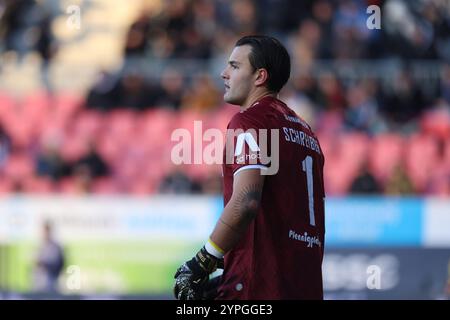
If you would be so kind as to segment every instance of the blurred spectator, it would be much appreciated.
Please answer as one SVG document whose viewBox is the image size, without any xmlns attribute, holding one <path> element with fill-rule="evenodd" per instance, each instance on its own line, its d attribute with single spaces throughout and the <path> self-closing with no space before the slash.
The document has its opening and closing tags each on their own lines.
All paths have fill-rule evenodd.
<svg viewBox="0 0 450 320">
<path fill-rule="evenodd" d="M 424 2 L 420 5 L 413 4 L 408 1 L 394 0 L 396 1 L 387 1 L 383 8 L 384 12 L 384 24 L 387 35 L 387 44 L 390 48 L 390 53 L 409 59 L 430 59 L 437 58 L 434 43 L 437 39 L 433 24 L 433 20 L 436 22 L 438 12 L 434 11 L 433 5 L 429 6 Z M 421 6 L 425 11 L 420 15 Z"/>
<path fill-rule="evenodd" d="M 38 250 L 35 265 L 33 272 L 34 284 L 34 289 L 39 292 L 56 293 L 58 290 L 58 280 L 59 276 L 63 270 L 65 262 L 64 252 L 62 247 L 55 239 L 53 235 L 53 229 L 52 224 L 47 220 L 42 227 L 42 232 L 43 240 Z"/>
<path fill-rule="evenodd" d="M 447 62 L 442 70 L 441 83 L 440 89 L 442 98 L 446 100 L 449 105 L 450 105 L 450 64 L 448 63 Z"/>
<path fill-rule="evenodd" d="M 30 0 L 7 0 L 2 11 L 0 7 L 0 38 L 4 40 L 4 51 L 11 51 L 16 52 L 19 64 L 26 54 L 31 51 L 36 51 L 41 58 L 41 80 L 47 90 L 52 92 L 52 85 L 48 74 L 51 61 L 56 52 L 56 40 L 52 31 L 52 26 L 53 16 L 50 7 L 40 1 Z"/>
<path fill-rule="evenodd" d="M 65 162 L 61 156 L 59 151 L 59 147 L 56 143 L 49 141 L 42 144 L 41 149 L 38 154 L 36 160 L 35 169 L 37 176 L 47 176 L 51 177 L 54 181 L 58 181 L 63 177 L 68 175 L 70 170 L 70 166 Z"/>
<path fill-rule="evenodd" d="M 308 17 L 311 10 L 311 3 L 314 1 L 306 1 L 286 0 L 282 1 L 276 0 L 259 0 L 253 2 L 256 7 L 258 22 L 257 28 L 259 32 L 267 34 L 288 33 L 298 27 L 298 23 Z"/>
<path fill-rule="evenodd" d="M 84 163 L 82 164 L 78 164 L 74 166 L 72 175 L 73 183 L 72 187 L 72 191 L 77 194 L 88 194 L 92 193 L 94 176 L 93 177 L 92 168 L 88 165 Z"/>
<path fill-rule="evenodd" d="M 186 194 L 199 193 L 201 190 L 201 186 L 196 182 L 192 180 L 186 175 L 181 171 L 177 170 L 164 177 L 159 187 L 159 193 L 166 194 Z"/>
<path fill-rule="evenodd" d="M 366 12 L 366 4 L 360 1 L 346 0 L 341 0 L 335 14 L 333 24 L 333 28 L 335 32 L 335 36 L 333 40 L 334 54 L 334 58 L 338 59 L 358 59 L 366 56 L 365 52 L 367 41 L 365 41 L 369 35 L 370 30 L 366 26 L 367 15 Z"/>
<path fill-rule="evenodd" d="M 216 11 L 217 1 L 205 0 L 198 0 L 193 2 L 192 8 L 193 14 L 193 25 L 195 29 L 201 36 L 201 37 L 209 42 L 213 40 L 217 33 L 217 26 L 219 22 L 216 18 Z M 211 45 L 211 43 L 208 44 Z"/>
<path fill-rule="evenodd" d="M 161 83 L 162 91 L 156 101 L 156 106 L 167 107 L 173 109 L 179 109 L 181 104 L 182 97 L 184 93 L 184 81 L 183 76 L 178 71 L 171 69 L 166 69 L 162 75 L 161 79 Z"/>
<path fill-rule="evenodd" d="M 28 34 L 30 27 L 37 24 L 35 12 L 37 8 L 35 0 L 10 0 L 5 3 L 3 10 L 3 13 L 0 17 L 0 38 L 4 40 L 4 51 L 13 51 L 17 53 L 20 60 L 33 46 L 35 39 Z"/>
<path fill-rule="evenodd" d="M 35 47 L 36 50 L 39 54 L 42 60 L 41 65 L 41 73 L 42 81 L 46 88 L 48 92 L 53 92 L 53 87 L 50 80 L 49 71 L 50 65 L 52 60 L 56 54 L 57 50 L 57 46 L 55 38 L 52 31 L 52 18 L 49 14 L 45 12 L 39 25 L 39 35 Z"/>
<path fill-rule="evenodd" d="M 312 15 L 315 21 L 319 24 L 321 32 L 319 51 L 319 55 L 318 58 L 323 59 L 328 59 L 332 58 L 332 47 L 328 44 L 332 43 L 333 35 L 333 7 L 329 0 L 319 0 L 313 2 L 312 7 Z"/>
<path fill-rule="evenodd" d="M 184 31 L 181 34 L 181 41 L 176 49 L 174 57 L 184 59 L 209 59 L 211 56 L 211 48 L 210 41 L 202 36 L 202 34 L 192 27 L 186 27 Z"/>
<path fill-rule="evenodd" d="M 88 150 L 86 154 L 73 164 L 73 173 L 75 174 L 79 173 L 83 177 L 89 175 L 94 178 L 106 176 L 109 174 L 110 170 L 107 164 L 99 154 L 96 149 L 94 143 L 90 142 L 92 143 L 88 143 Z M 88 171 L 88 173 L 85 172 Z"/>
<path fill-rule="evenodd" d="M 250 0 L 231 0 L 231 8 L 232 22 L 231 29 L 236 33 L 241 35 L 252 34 L 257 33 L 257 24 L 256 7 L 254 1 Z"/>
<path fill-rule="evenodd" d="M 120 97 L 119 88 L 118 90 L 119 77 L 118 75 L 112 74 L 106 71 L 102 71 L 98 74 L 97 79 L 90 90 L 88 91 L 86 101 L 86 106 L 89 108 L 93 108 L 106 111 L 114 108 L 118 102 Z"/>
<path fill-rule="evenodd" d="M 337 111 L 343 113 L 345 106 L 345 101 L 344 92 L 342 85 L 339 80 L 334 73 L 330 72 L 326 72 L 318 78 L 318 93 L 317 97 L 316 104 L 321 107 L 328 111 Z"/>
<path fill-rule="evenodd" d="M 309 98 L 304 94 L 303 90 L 297 90 L 292 86 L 288 85 L 283 89 L 282 93 L 282 100 L 287 102 L 286 103 L 296 114 L 307 122 L 311 126 L 315 129 L 315 110 L 314 106 Z"/>
<path fill-rule="evenodd" d="M 190 89 L 186 93 L 182 101 L 182 108 L 189 109 L 202 112 L 203 111 L 207 111 L 215 108 L 220 105 L 222 98 L 221 94 L 217 89 L 211 78 L 207 75 L 203 74 L 195 77 Z"/>
<path fill-rule="evenodd" d="M 321 40 L 321 31 L 320 27 L 318 23 L 312 19 L 306 19 L 300 23 L 299 27 L 297 31 L 292 37 L 290 41 L 290 45 L 293 55 L 292 60 L 293 64 L 293 68 L 297 69 L 301 71 L 310 70 L 315 60 L 319 55 Z"/>
<path fill-rule="evenodd" d="M 395 167 L 391 176 L 388 180 L 385 187 L 385 194 L 390 195 L 410 195 L 415 193 L 414 187 L 407 173 L 402 165 L 399 165 Z"/>
<path fill-rule="evenodd" d="M 382 110 L 389 120 L 394 121 L 393 125 L 404 124 L 413 119 L 419 116 L 426 106 L 426 102 L 419 86 L 414 81 L 410 72 L 405 70 L 399 74 L 393 83 L 392 91 L 384 93 L 381 100 L 380 105 L 382 105 Z"/>
<path fill-rule="evenodd" d="M 129 57 L 142 56 L 145 54 L 147 47 L 148 40 L 147 37 L 149 33 L 150 26 L 149 22 L 150 18 L 148 13 L 144 12 L 138 17 L 136 21 L 132 23 L 130 27 L 126 36 L 125 42 L 124 55 L 127 59 Z"/>
<path fill-rule="evenodd" d="M 375 194 L 380 193 L 382 189 L 379 184 L 375 178 L 371 173 L 368 168 L 366 163 L 361 166 L 360 171 L 352 183 L 350 189 L 350 193 L 357 194 Z"/>
<path fill-rule="evenodd" d="M 154 86 L 152 86 L 146 82 L 142 75 L 136 72 L 126 74 L 121 80 L 119 92 L 121 93 L 119 95 L 120 99 L 118 105 L 123 107 L 127 107 L 138 110 L 142 110 L 150 108 L 155 106 L 155 103 L 159 94 L 159 89 Z"/>
<path fill-rule="evenodd" d="M 347 92 L 347 100 L 348 106 L 344 114 L 344 119 L 346 127 L 351 130 L 355 130 L 370 133 L 375 133 L 379 121 L 378 116 L 378 106 L 376 101 L 372 95 L 371 96 L 362 82 L 349 88 Z"/>
<path fill-rule="evenodd" d="M 0 167 L 1 169 L 5 165 L 11 150 L 11 139 L 7 132 L 4 129 L 2 125 L 0 125 Z"/>
<path fill-rule="evenodd" d="M 420 120 L 422 129 L 425 134 L 429 134 L 437 138 L 440 144 L 441 153 L 444 153 L 444 146 L 445 142 L 449 139 L 450 135 L 450 103 L 448 103 L 443 99 L 437 99 L 432 107 L 427 111 L 423 114 Z"/>
<path fill-rule="evenodd" d="M 10 10 L 8 7 L 8 3 L 5 1 L 0 1 L 0 39 L 6 39 L 5 34 L 7 34 L 8 30 L 9 20 L 7 23 L 5 18 L 7 13 L 7 9 Z M 2 43 L 0 43 L 1 47 L 0 48 L 0 52 L 2 52 L 4 48 L 3 47 L 4 44 L 2 40 Z M 18 2 L 19 1 L 15 2 L 18 3 Z"/>
<path fill-rule="evenodd" d="M 194 1 L 175 0 L 166 3 L 161 15 L 153 26 L 152 37 L 156 40 L 151 47 L 156 53 L 155 55 L 160 57 L 194 59 L 210 59 L 212 51 L 212 41 L 215 35 L 216 22 L 215 17 L 215 9 L 214 2 L 206 0 Z"/>
<path fill-rule="evenodd" d="M 306 73 L 301 73 L 291 80 L 293 86 L 298 95 L 303 95 L 313 103 L 317 105 L 314 106 L 319 109 L 323 109 L 323 106 L 318 105 L 319 101 L 319 88 L 317 83 L 317 79 L 313 77 L 313 75 L 309 72 L 304 72 Z"/>
</svg>

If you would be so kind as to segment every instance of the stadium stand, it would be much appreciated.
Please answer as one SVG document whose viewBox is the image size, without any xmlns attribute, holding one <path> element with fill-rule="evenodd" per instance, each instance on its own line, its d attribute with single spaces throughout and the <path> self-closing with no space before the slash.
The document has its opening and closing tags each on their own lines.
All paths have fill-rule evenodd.
<svg viewBox="0 0 450 320">
<path fill-rule="evenodd" d="M 365 25 L 364 1 L 282 1 L 275 4 L 270 1 L 176 1 L 170 5 L 164 1 L 143 1 L 138 5 L 129 6 L 120 1 L 98 1 L 94 4 L 82 4 L 83 18 L 81 30 L 67 27 L 67 14 L 57 0 L 52 5 L 41 2 L 23 1 L 1 3 L 1 26 L 0 119 L 2 141 L 0 160 L 1 192 L 76 192 L 150 194 L 158 193 L 162 182 L 176 170 L 170 160 L 172 131 L 177 128 L 185 128 L 192 133 L 194 120 L 202 120 L 203 129 L 217 128 L 223 131 L 236 108 L 221 104 L 222 85 L 219 75 L 223 58 L 237 37 L 244 33 L 275 33 L 289 45 L 293 61 L 292 78 L 282 97 L 293 102 L 297 112 L 311 123 L 318 133 L 326 158 L 325 176 L 327 195 L 347 195 L 362 166 L 366 166 L 385 192 L 393 177 L 400 169 L 412 183 L 411 193 L 428 195 L 450 195 L 450 88 L 449 45 L 450 21 L 442 1 L 369 1 L 383 7 L 387 18 L 386 28 L 369 32 Z M 110 169 L 108 175 L 97 177 L 75 164 L 88 152 L 90 144 Z M 220 175 L 220 166 L 194 165 L 181 168 L 185 175 L 195 183 L 207 185 L 213 175 Z M 50 144 L 64 167 L 57 175 L 39 174 L 39 157 Z M 26 32 L 39 34 L 47 36 L 45 42 L 24 38 Z M 48 62 L 49 70 L 38 66 Z M 43 22 L 51 18 L 51 28 Z M 412 26 L 417 36 L 407 31 Z"/>
</svg>

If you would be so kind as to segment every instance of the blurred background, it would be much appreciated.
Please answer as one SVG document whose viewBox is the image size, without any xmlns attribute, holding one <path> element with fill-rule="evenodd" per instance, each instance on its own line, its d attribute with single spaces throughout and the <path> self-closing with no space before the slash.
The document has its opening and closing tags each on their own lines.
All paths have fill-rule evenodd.
<svg viewBox="0 0 450 320">
<path fill-rule="evenodd" d="M 292 61 L 291 78 L 280 97 L 314 128 L 325 154 L 326 216 L 326 253 L 323 266 L 325 299 L 448 299 L 450 295 L 450 2 L 446 0 L 316 0 L 0 0 L 0 299 L 77 298 L 135 298 L 170 299 L 174 273 L 179 264 L 192 256 L 208 237 L 223 207 L 221 167 L 217 164 L 175 165 L 171 160 L 173 129 L 186 128 L 196 142 L 203 138 L 194 134 L 194 120 L 202 121 L 202 128 L 226 129 L 226 125 L 238 108 L 223 103 L 223 82 L 219 76 L 237 39 L 244 35 L 263 33 L 277 37 L 288 47 Z M 379 29 L 368 29 L 369 5 L 380 7 Z"/>
</svg>

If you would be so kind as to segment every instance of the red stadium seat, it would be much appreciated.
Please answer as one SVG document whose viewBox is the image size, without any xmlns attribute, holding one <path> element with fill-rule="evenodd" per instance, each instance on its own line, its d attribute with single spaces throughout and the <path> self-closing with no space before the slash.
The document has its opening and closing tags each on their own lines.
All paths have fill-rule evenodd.
<svg viewBox="0 0 450 320">
<path fill-rule="evenodd" d="M 52 107 L 56 108 L 58 112 L 68 117 L 73 116 L 76 112 L 82 108 L 84 104 L 84 100 L 83 95 L 69 93 L 61 92 L 63 93 L 58 93 L 52 101 Z"/>
<path fill-rule="evenodd" d="M 49 178 L 37 177 L 33 177 L 23 181 L 24 185 L 24 191 L 28 193 L 35 194 L 45 194 L 49 193 L 57 191 L 56 190 L 56 182 L 54 182 Z"/>
<path fill-rule="evenodd" d="M 26 112 L 39 113 L 43 112 L 46 113 L 51 107 L 52 99 L 50 95 L 44 91 L 36 91 L 27 95 L 22 99 L 21 103 L 24 107 L 26 111 Z"/>
<path fill-rule="evenodd" d="M 60 152 L 63 159 L 70 162 L 76 161 L 86 154 L 88 150 L 88 146 L 86 138 L 82 137 L 78 137 L 73 135 L 67 135 L 63 142 L 61 146 Z"/>
<path fill-rule="evenodd" d="M 149 192 L 154 189 L 157 182 L 165 175 L 167 163 L 165 164 L 158 159 L 146 158 L 133 158 L 128 155 L 115 163 L 113 168 L 114 172 L 114 178 L 121 190 L 125 189 L 129 192 L 138 192 L 135 190 L 146 190 Z"/>
<path fill-rule="evenodd" d="M 118 187 L 116 182 L 111 178 L 98 178 L 93 181 L 92 192 L 96 194 L 115 194 L 120 192 L 120 190 Z"/>
<path fill-rule="evenodd" d="M 87 137 L 85 138 L 93 139 L 100 133 L 103 128 L 103 123 L 104 115 L 98 112 L 94 111 L 84 111 L 74 118 L 71 124 L 72 129 L 74 134 L 78 136 Z"/>
<path fill-rule="evenodd" d="M 208 117 L 207 115 L 202 113 L 190 110 L 182 110 L 180 114 L 177 124 L 177 128 L 181 128 L 186 129 L 190 132 L 193 133 L 194 128 L 195 124 L 195 121 L 205 121 L 209 118 Z"/>
<path fill-rule="evenodd" d="M 424 190 L 429 179 L 432 174 L 433 170 L 438 162 L 438 148 L 437 141 L 433 137 L 426 135 L 421 135 L 417 134 L 410 137 L 407 146 L 406 154 L 407 168 L 409 174 L 418 191 Z"/>
<path fill-rule="evenodd" d="M 115 110 L 105 116 L 105 122 L 104 133 L 112 139 L 115 140 L 127 141 L 129 137 L 133 136 L 136 129 L 137 117 L 136 113 L 130 110 Z"/>
<path fill-rule="evenodd" d="M 33 176 L 35 171 L 35 165 L 33 160 L 30 155 L 19 153 L 21 154 L 13 154 L 9 156 L 6 163 L 5 162 L 4 171 L 5 175 L 11 178 L 16 179 L 27 179 Z"/>
<path fill-rule="evenodd" d="M 11 179 L 7 177 L 2 177 L 2 179 L 0 179 L 0 194 L 3 195 L 13 192 L 14 188 L 14 180 Z"/>
<path fill-rule="evenodd" d="M 129 157 L 122 157 L 120 160 L 113 164 L 113 167 L 114 177 L 117 177 L 127 182 L 137 178 L 138 177 L 142 174 L 141 169 L 139 165 L 136 160 Z"/>
<path fill-rule="evenodd" d="M 324 112 L 319 115 L 317 120 L 316 123 L 316 132 L 317 134 L 321 133 L 334 134 L 337 132 L 341 131 L 341 130 L 343 126 L 343 117 L 341 113 L 332 111 L 327 111 L 329 112 Z"/>
<path fill-rule="evenodd" d="M 92 191 L 94 185 L 94 181 L 92 181 L 91 190 L 86 189 L 77 178 L 78 177 L 67 177 L 58 182 L 58 183 L 56 188 L 57 192 L 70 194 L 77 195 L 83 195 L 90 194 Z"/>
<path fill-rule="evenodd" d="M 400 135 L 392 134 L 384 134 L 375 137 L 372 143 L 369 158 L 369 164 L 371 171 L 379 181 L 384 183 L 391 175 L 394 169 L 402 160 L 404 149 L 404 139 Z"/>
<path fill-rule="evenodd" d="M 73 121 L 71 127 L 66 130 L 64 140 L 61 146 L 61 153 L 64 159 L 71 161 L 76 160 L 85 154 L 88 150 L 89 143 L 98 143 L 96 142 L 102 138 L 102 129 L 103 123 L 102 116 L 100 113 L 88 111 L 90 112 L 84 112 L 78 115 Z"/>
<path fill-rule="evenodd" d="M 370 140 L 367 136 L 360 133 L 350 133 L 338 135 L 332 135 L 322 131 L 318 138 L 325 157 L 325 180 L 329 179 L 328 184 L 328 190 L 333 194 L 344 194 L 349 188 L 351 183 L 356 176 L 363 164 L 367 159 Z"/>
<path fill-rule="evenodd" d="M 341 151 L 342 161 L 344 161 L 349 169 L 350 170 L 358 171 L 362 164 L 366 161 L 368 156 L 369 146 L 371 142 L 369 137 L 365 134 L 354 132 L 356 133 L 347 133 L 340 136 L 340 145 Z"/>
<path fill-rule="evenodd" d="M 447 139 L 444 145 L 444 152 L 443 156 L 444 160 L 443 161 L 447 167 L 448 168 L 450 168 L 450 139 Z"/>
<path fill-rule="evenodd" d="M 35 132 L 38 132 L 41 127 L 46 125 L 49 112 L 51 109 L 51 98 L 46 92 L 42 91 L 37 91 L 23 97 L 20 102 L 20 111 L 16 109 L 15 116 L 19 118 L 17 120 L 19 123 L 25 121 L 27 125 L 33 128 Z"/>
<path fill-rule="evenodd" d="M 210 167 L 212 166 L 205 164 L 191 164 L 193 165 L 188 165 L 185 172 L 189 178 L 193 179 L 194 180 L 202 180 L 204 179 L 210 175 L 211 168 Z"/>
<path fill-rule="evenodd" d="M 30 145 L 33 140 L 37 139 L 37 134 L 41 125 L 44 120 L 47 106 L 44 98 L 38 95 L 32 95 L 15 101 L 9 107 L 2 110 L 0 114 L 2 125 L 7 133 L 12 139 L 14 145 L 22 148 Z"/>
<path fill-rule="evenodd" d="M 445 108 L 439 108 L 441 109 L 432 110 L 427 112 L 422 116 L 421 120 L 421 124 L 423 132 L 433 135 L 441 139 L 446 140 L 450 139 L 450 112 Z"/>
<path fill-rule="evenodd" d="M 62 193 L 76 193 L 75 188 L 76 190 L 75 186 L 74 181 L 72 177 L 62 178 L 58 183 L 57 190 Z"/>
<path fill-rule="evenodd" d="M 138 179 L 131 185 L 128 191 L 132 194 L 137 195 L 144 195 L 142 196 L 153 194 L 157 191 L 158 181 L 156 180 L 142 179 Z"/>
<path fill-rule="evenodd" d="M 138 119 L 135 132 L 136 136 L 135 139 L 142 139 L 146 147 L 151 148 L 152 146 L 159 145 L 169 144 L 172 131 L 177 128 L 178 117 L 177 113 L 163 109 L 154 109 L 143 113 Z"/>
<path fill-rule="evenodd" d="M 120 160 L 123 155 L 125 147 L 126 147 L 106 134 L 103 134 L 98 137 L 96 146 L 99 153 L 107 162 L 112 164 Z"/>
<path fill-rule="evenodd" d="M 17 103 L 14 98 L 9 94 L 0 91 L 0 118 L 3 113 L 3 112 L 7 112 L 13 108 L 16 104 Z"/>
<path fill-rule="evenodd" d="M 66 135 L 65 132 L 64 128 L 58 125 L 51 123 L 50 123 L 46 126 L 45 126 L 39 134 L 37 139 L 41 145 L 44 144 L 44 145 L 49 143 L 56 144 L 56 146 L 60 146 L 64 140 Z"/>
<path fill-rule="evenodd" d="M 164 177 L 174 165 L 170 161 L 170 159 L 166 160 L 162 160 L 162 159 L 155 156 L 149 157 L 147 161 L 140 162 L 140 173 L 141 171 L 140 178 L 152 181 L 158 181 Z"/>
<path fill-rule="evenodd" d="M 430 195 L 447 197 L 450 196 L 450 167 L 447 163 L 443 162 L 436 165 L 432 172 L 428 181 L 427 180 L 426 188 L 423 192 Z"/>
<path fill-rule="evenodd" d="M 10 137 L 13 145 L 20 148 L 24 148 L 30 146 L 33 141 L 37 140 L 36 127 L 33 126 L 33 123 L 29 123 L 29 119 L 25 118 L 21 119 L 17 118 L 9 118 L 7 124 L 4 125 L 6 131 Z"/>
<path fill-rule="evenodd" d="M 336 140 L 332 138 L 335 137 L 332 135 L 321 133 L 317 135 L 317 136 L 319 140 L 320 146 L 326 158 L 329 154 L 330 154 L 336 151 L 334 151 L 333 141 Z"/>
<path fill-rule="evenodd" d="M 352 182 L 356 176 L 356 172 L 352 169 L 348 167 L 344 161 L 340 161 L 337 159 L 329 159 L 325 161 L 324 173 L 325 191 L 327 195 L 334 196 L 338 196 L 345 195 L 348 191 Z"/>
<path fill-rule="evenodd" d="M 140 126 L 145 126 L 147 125 L 155 130 L 159 128 L 170 127 L 176 127 L 178 116 L 179 118 L 179 113 L 169 110 L 161 108 L 156 108 L 158 109 L 154 109 L 141 112 L 138 118 L 138 126 L 142 129 L 144 128 Z"/>
</svg>

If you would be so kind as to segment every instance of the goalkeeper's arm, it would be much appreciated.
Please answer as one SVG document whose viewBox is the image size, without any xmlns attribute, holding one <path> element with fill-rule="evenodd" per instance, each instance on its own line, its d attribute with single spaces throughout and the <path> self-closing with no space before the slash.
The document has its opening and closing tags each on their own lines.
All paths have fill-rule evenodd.
<svg viewBox="0 0 450 320">
<path fill-rule="evenodd" d="M 218 264 L 223 257 L 225 253 L 232 249 L 239 241 L 251 222 L 256 216 L 260 206 L 261 198 L 265 176 L 260 174 L 260 169 L 249 169 L 240 171 L 234 178 L 232 197 L 225 207 L 208 241 L 202 249 L 189 261 L 183 264 L 177 271 L 175 275 L 176 282 L 174 288 L 175 297 L 178 299 L 199 299 L 202 295 L 202 289 L 210 274 L 216 270 Z"/>
</svg>

